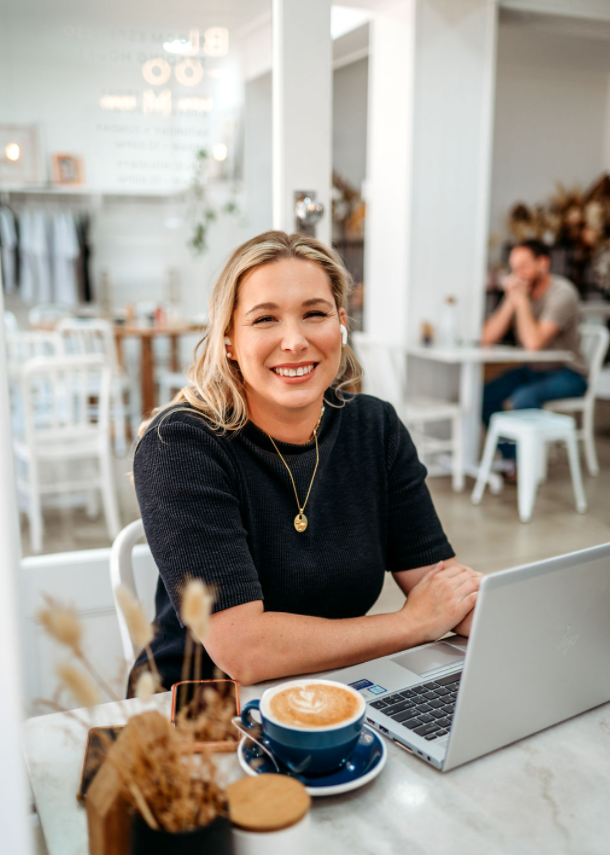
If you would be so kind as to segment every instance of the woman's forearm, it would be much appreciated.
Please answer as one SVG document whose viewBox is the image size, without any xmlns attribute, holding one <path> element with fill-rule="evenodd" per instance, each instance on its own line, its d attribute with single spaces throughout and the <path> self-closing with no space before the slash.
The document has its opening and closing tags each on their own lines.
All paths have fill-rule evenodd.
<svg viewBox="0 0 610 855">
<path fill-rule="evenodd" d="M 222 644 L 222 650 L 215 651 L 213 640 L 206 639 L 206 648 L 218 666 L 234 679 L 245 685 L 288 676 L 340 668 L 400 651 L 426 640 L 416 626 L 406 628 L 404 619 L 400 620 L 400 612 L 395 613 L 344 619 L 329 619 L 276 612 L 262 612 L 252 624 L 251 630 L 242 624 L 239 630 L 234 625 L 235 645 Z M 229 628 L 223 627 L 223 636 Z"/>
<path fill-rule="evenodd" d="M 264 611 L 262 601 L 255 601 L 221 611 L 211 616 L 209 633 L 204 640 L 207 651 L 215 663 L 233 678 L 246 685 L 271 679 L 344 667 L 394 653 L 438 638 L 459 625 L 475 606 L 481 574 L 461 565 L 453 558 L 446 563 L 440 562 L 428 570 L 409 591 L 406 603 L 395 613 L 333 620 L 303 615 Z"/>
</svg>

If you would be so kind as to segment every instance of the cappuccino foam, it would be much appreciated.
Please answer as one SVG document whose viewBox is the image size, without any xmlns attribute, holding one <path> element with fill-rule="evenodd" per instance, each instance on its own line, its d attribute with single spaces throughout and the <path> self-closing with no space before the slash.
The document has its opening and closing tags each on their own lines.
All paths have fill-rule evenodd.
<svg viewBox="0 0 610 855">
<path fill-rule="evenodd" d="M 301 685 L 291 686 L 275 694 L 269 701 L 269 711 L 278 722 L 289 726 L 310 727 L 327 727 L 340 724 L 353 718 L 361 708 L 359 698 L 347 690 L 337 686 L 318 683 Z"/>
</svg>

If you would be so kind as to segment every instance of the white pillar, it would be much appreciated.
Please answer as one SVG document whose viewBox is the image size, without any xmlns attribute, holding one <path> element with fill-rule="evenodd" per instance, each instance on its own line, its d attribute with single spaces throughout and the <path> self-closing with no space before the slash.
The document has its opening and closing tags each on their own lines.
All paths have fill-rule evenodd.
<svg viewBox="0 0 610 855">
<path fill-rule="evenodd" d="M 295 231 L 293 195 L 296 190 L 315 191 L 326 211 L 317 226 L 315 236 L 329 244 L 331 237 L 332 103 L 332 46 L 330 30 L 330 0 L 273 0 L 273 223 L 275 228 L 291 232 Z"/>
<path fill-rule="evenodd" d="M 365 326 L 368 332 L 400 342 L 418 340 L 423 320 L 436 326 L 443 297 L 450 294 L 458 297 L 459 335 L 465 340 L 478 338 L 483 312 L 491 157 L 497 8 L 495 0 L 404 0 L 391 9 L 376 13 L 372 22 L 369 103 L 369 153 L 367 199 Z"/>
<path fill-rule="evenodd" d="M 365 250 L 365 330 L 372 335 L 387 341 L 400 342 L 406 340 L 411 232 L 412 162 L 416 0 L 404 0 L 390 9 L 375 13 L 370 23 L 367 162 L 367 176 L 365 191 L 367 209 Z"/>
<path fill-rule="evenodd" d="M 28 801 L 25 765 L 21 744 L 22 700 L 22 670 L 20 616 L 17 575 L 20 561 L 19 531 L 15 495 L 4 327 L 3 321 L 4 307 L 2 284 L 0 274 L 0 543 L 2 547 L 0 566 L 0 669 L 2 684 L 2 695 L 0 705 L 0 756 L 2 760 L 2 772 L 0 776 L 0 825 L 2 841 L 2 851 L 27 855 L 32 849 L 27 817 Z"/>
</svg>

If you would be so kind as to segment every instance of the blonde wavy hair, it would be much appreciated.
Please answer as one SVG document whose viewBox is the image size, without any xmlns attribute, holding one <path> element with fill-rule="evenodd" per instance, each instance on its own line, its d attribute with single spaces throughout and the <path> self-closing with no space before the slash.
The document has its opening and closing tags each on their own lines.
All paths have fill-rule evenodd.
<svg viewBox="0 0 610 855">
<path fill-rule="evenodd" d="M 301 259 L 317 264 L 327 275 L 337 310 L 346 309 L 352 285 L 352 280 L 339 255 L 332 249 L 313 238 L 300 234 L 289 235 L 281 231 L 268 231 L 249 240 L 235 250 L 225 265 L 210 296 L 208 328 L 204 337 L 195 350 L 195 360 L 188 373 L 189 384 L 181 389 L 169 404 L 159 408 L 140 427 L 140 436 L 159 413 L 174 411 L 181 404 L 188 404 L 204 416 L 214 430 L 222 433 L 240 430 L 248 420 L 248 406 L 241 373 L 237 364 L 226 356 L 225 337 L 231 330 L 234 311 L 238 300 L 240 285 L 247 273 L 259 267 L 286 259 Z M 347 345 L 342 348 L 341 361 L 337 375 L 331 385 L 340 401 L 345 402 L 344 392 L 356 385 L 362 376 L 362 369 L 352 349 Z"/>
</svg>

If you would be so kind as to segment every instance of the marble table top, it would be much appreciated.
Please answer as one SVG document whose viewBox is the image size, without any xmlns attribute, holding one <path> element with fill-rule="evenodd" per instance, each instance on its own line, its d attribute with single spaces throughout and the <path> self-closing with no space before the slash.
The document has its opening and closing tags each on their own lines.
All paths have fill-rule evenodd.
<svg viewBox="0 0 610 855">
<path fill-rule="evenodd" d="M 325 855 L 522 855 L 606 855 L 610 852 L 610 703 L 444 774 L 390 743 L 388 761 L 380 776 L 365 787 L 341 796 L 314 799 L 312 814 L 313 851 Z M 87 729 L 92 725 L 118 724 L 142 707 L 136 700 L 107 705 L 69 715 L 60 713 L 34 718 L 25 723 L 24 746 L 33 792 L 50 855 L 87 855 L 86 813 L 76 799 Z M 234 755 L 218 755 L 227 782 L 242 775 Z M 261 695 L 265 685 L 241 689 L 242 703 Z M 156 696 L 155 703 L 169 715 L 169 694 Z"/>
</svg>

